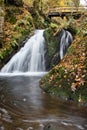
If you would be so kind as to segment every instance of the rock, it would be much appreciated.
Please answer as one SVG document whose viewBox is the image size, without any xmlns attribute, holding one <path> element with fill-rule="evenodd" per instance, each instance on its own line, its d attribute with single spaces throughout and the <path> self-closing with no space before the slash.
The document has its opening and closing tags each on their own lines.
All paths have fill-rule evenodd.
<svg viewBox="0 0 87 130">
<path fill-rule="evenodd" d="M 63 29 L 59 30 L 59 32 L 55 35 L 57 36 L 53 36 L 52 31 L 53 30 L 46 30 L 44 34 L 46 44 L 47 50 L 46 48 L 47 53 L 46 58 L 45 57 L 46 61 L 46 67 L 47 69 L 51 69 L 54 65 L 57 65 L 64 56 L 66 53 L 68 48 L 71 44 L 72 40 L 72 36 L 71 33 L 64 29 Z"/>
<path fill-rule="evenodd" d="M 51 61 L 51 65 L 57 65 L 60 61 L 60 57 L 59 53 L 56 53 L 53 57 Z"/>
</svg>

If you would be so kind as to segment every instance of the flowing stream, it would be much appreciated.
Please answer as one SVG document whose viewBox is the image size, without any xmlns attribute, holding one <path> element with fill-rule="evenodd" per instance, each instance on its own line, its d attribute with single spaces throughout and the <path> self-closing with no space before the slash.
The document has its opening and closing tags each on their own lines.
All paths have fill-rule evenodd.
<svg viewBox="0 0 87 130">
<path fill-rule="evenodd" d="M 40 80 L 42 76 L 46 73 L 45 70 L 45 61 L 44 56 L 45 54 L 44 45 L 43 30 L 39 30 L 41 31 L 36 31 L 34 36 L 31 37 L 25 45 L 2 69 L 0 75 L 0 130 L 87 130 L 87 108 L 76 104 L 76 103 L 65 101 L 60 100 L 46 93 L 40 88 L 39 83 Z"/>
</svg>

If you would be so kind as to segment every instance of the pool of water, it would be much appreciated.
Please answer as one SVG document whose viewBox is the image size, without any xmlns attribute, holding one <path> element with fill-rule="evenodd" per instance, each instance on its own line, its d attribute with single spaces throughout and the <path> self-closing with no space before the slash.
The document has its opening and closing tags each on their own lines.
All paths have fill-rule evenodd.
<svg viewBox="0 0 87 130">
<path fill-rule="evenodd" d="M 7 76 L 1 75 L 0 78 L 0 130 L 87 130 L 87 108 L 82 106 L 80 106 L 74 103 L 66 101 L 61 101 L 55 97 L 53 97 L 43 91 L 39 86 L 39 81 L 41 77 L 41 75 L 31 75 L 33 76 L 27 75 L 17 75 L 11 76 L 5 75 Z"/>
</svg>

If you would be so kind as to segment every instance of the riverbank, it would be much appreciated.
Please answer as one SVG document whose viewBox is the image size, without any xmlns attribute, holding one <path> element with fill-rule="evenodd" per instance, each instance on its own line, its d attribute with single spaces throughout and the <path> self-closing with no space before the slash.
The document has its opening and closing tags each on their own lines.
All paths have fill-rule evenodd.
<svg viewBox="0 0 87 130">
<path fill-rule="evenodd" d="M 79 103 L 87 105 L 87 30 L 87 21 L 86 16 L 82 16 L 80 19 L 75 21 L 76 23 L 75 22 L 77 32 L 75 36 L 74 35 L 74 40 L 72 44 L 68 50 L 67 54 L 66 55 L 61 62 L 50 70 L 48 74 L 44 77 L 42 79 L 40 82 L 41 88 L 45 91 L 60 98 L 63 98 L 65 100 L 69 100 L 77 102 L 81 102 Z"/>
</svg>

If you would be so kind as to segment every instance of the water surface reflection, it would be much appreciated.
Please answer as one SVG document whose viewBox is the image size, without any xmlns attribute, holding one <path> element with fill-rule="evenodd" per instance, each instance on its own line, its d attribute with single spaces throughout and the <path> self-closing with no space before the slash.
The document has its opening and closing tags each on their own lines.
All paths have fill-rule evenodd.
<svg viewBox="0 0 87 130">
<path fill-rule="evenodd" d="M 44 91 L 40 89 L 39 85 L 39 81 L 41 77 L 42 76 L 16 76 L 8 77 L 0 76 L 0 130 L 87 130 L 87 108 L 79 106 L 78 106 L 75 104 L 68 102 L 60 101 L 54 97 L 50 96 L 50 95 L 43 92 Z"/>
</svg>

